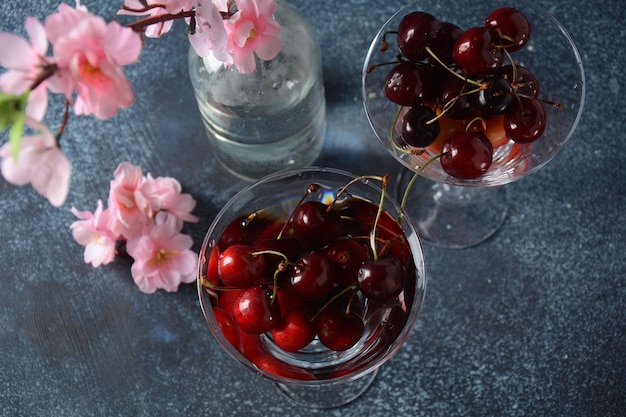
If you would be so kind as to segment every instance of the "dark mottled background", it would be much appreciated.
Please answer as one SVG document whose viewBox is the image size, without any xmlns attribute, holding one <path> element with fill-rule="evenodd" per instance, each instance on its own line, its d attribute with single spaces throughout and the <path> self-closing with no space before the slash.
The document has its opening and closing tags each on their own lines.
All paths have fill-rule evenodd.
<svg viewBox="0 0 626 417">
<path fill-rule="evenodd" d="M 99 121 L 89 117 L 72 117 L 63 146 L 74 166 L 70 196 L 64 208 L 55 209 L 29 188 L 15 188 L 0 180 L 0 258 L 2 265 L 0 300 L 0 416 L 292 416 L 473 416 L 618 417 L 626 411 L 626 270 L 625 253 L 626 161 L 624 98 L 626 88 L 625 11 L 621 0 L 542 0 L 543 4 L 563 22 L 579 47 L 587 75 L 586 106 L 579 127 L 563 152 L 538 173 L 508 186 L 511 211 L 499 233 L 479 247 L 460 251 L 425 248 L 429 280 L 425 306 L 417 327 L 399 353 L 384 366 L 366 395 L 346 407 L 330 411 L 306 410 L 283 399 L 270 381 L 258 378 L 232 361 L 213 340 L 200 312 L 193 284 L 182 287 L 178 293 L 142 294 L 133 283 L 126 260 L 94 270 L 82 262 L 82 248 L 74 242 L 68 228 L 73 219 L 69 207 L 93 211 L 97 199 L 106 197 L 113 169 L 126 159 L 156 175 L 176 177 L 197 198 L 200 222 L 188 228 L 199 248 L 203 234 L 222 204 L 245 184 L 224 172 L 209 152 L 188 80 L 186 65 L 187 42 L 182 24 L 161 40 L 149 40 L 141 56 L 141 63 L 127 69 L 136 91 L 136 103 L 113 120 Z M 377 28 L 403 1 L 294 1 L 313 24 L 322 43 L 329 127 L 325 150 L 318 164 L 344 168 L 357 173 L 384 173 L 397 166 L 371 133 L 360 100 L 360 72 L 367 47 Z M 7 0 L 0 2 L 0 31 L 21 31 L 25 15 L 43 17 L 54 10 L 58 0 Z M 120 1 L 82 1 L 93 11 L 112 19 Z"/>
</svg>

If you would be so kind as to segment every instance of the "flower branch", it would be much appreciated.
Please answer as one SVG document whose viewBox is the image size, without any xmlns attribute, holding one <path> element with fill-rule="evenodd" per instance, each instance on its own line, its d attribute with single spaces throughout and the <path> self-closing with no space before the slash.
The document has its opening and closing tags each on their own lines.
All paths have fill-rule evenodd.
<svg viewBox="0 0 626 417">
<path fill-rule="evenodd" d="M 124 67 L 138 62 L 143 44 L 142 36 L 159 37 L 170 30 L 173 21 L 183 20 L 187 21 L 189 42 L 199 55 L 205 57 L 211 55 L 226 65 L 233 65 L 242 73 L 252 72 L 255 67 L 254 53 L 264 60 L 274 59 L 282 47 L 278 34 L 280 27 L 273 17 L 276 5 L 273 0 L 126 0 L 119 10 L 118 15 L 142 16 L 137 20 L 124 26 L 116 21 L 107 23 L 103 18 L 92 13 L 77 0 L 75 8 L 63 3 L 41 23 L 38 19 L 31 17 L 26 18 L 25 28 L 30 40 L 5 32 L 0 33 L 0 65 L 6 69 L 0 76 L 0 131 L 9 131 L 8 142 L 0 150 L 3 177 L 13 185 L 24 185 L 23 179 L 16 183 L 12 171 L 34 171 L 38 168 L 32 164 L 35 159 L 20 158 L 26 133 L 38 136 L 47 111 L 49 93 L 62 94 L 77 115 L 90 115 L 100 119 L 115 117 L 119 109 L 130 107 L 134 100 L 131 83 L 124 76 Z M 56 144 L 46 140 L 36 152 L 43 154 L 56 145 L 67 125 L 69 115 L 66 106 Z M 65 164 L 49 167 L 69 182 L 69 170 L 72 166 Z M 53 195 L 43 194 L 47 198 L 61 204 L 66 200 Z"/>
<path fill-rule="evenodd" d="M 0 166 L 2 175 L 7 182 L 19 186 L 30 184 L 55 207 L 61 207 L 67 199 L 72 168 L 70 161 L 61 150 L 61 138 L 65 134 L 71 113 L 103 119 L 111 118 L 134 102 L 133 87 L 123 71 L 127 66 L 138 62 L 144 43 L 144 37 L 157 38 L 168 32 L 176 20 L 186 21 L 189 42 L 200 57 L 211 56 L 242 73 L 251 73 L 256 67 L 254 55 L 264 60 L 273 59 L 283 47 L 278 35 L 280 27 L 274 19 L 276 0 L 126 0 L 116 14 L 134 16 L 138 19 L 124 26 L 116 20 L 107 23 L 103 17 L 93 14 L 77 0 L 74 7 L 63 3 L 42 22 L 32 16 L 25 19 L 25 29 L 28 39 L 6 32 L 0 32 L 0 65 L 4 70 L 0 75 L 0 132 L 8 131 L 8 141 L 0 147 Z M 189 195 L 182 193 L 180 184 L 174 178 L 143 176 L 140 168 L 124 161 L 115 172 L 106 210 L 100 200 L 94 212 L 71 211 L 79 219 L 70 226 L 75 239 L 85 247 L 85 262 L 97 267 L 112 261 L 117 254 L 116 247 L 123 242 L 129 255 L 135 260 L 131 272 L 139 288 L 146 293 L 160 288 L 174 292 L 180 284 L 195 279 L 194 268 L 197 257 L 191 250 L 191 238 L 181 233 L 183 223 L 198 221 L 191 213 L 196 201 Z M 65 98 L 60 127 L 54 136 L 44 123 L 50 94 L 61 94 Z"/>
</svg>

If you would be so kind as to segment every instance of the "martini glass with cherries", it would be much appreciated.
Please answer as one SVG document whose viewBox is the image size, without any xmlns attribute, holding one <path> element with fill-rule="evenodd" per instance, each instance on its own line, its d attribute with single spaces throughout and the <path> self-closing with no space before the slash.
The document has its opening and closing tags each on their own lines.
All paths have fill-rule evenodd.
<svg viewBox="0 0 626 417">
<path fill-rule="evenodd" d="M 495 233 L 504 221 L 507 211 L 506 188 L 502 186 L 537 171 L 557 155 L 572 135 L 579 121 L 583 106 L 585 90 L 583 66 L 577 49 L 568 32 L 548 10 L 531 0 L 482 0 L 419 0 L 402 7 L 382 26 L 372 42 L 363 67 L 363 98 L 367 117 L 377 137 L 402 166 L 397 183 L 398 193 L 424 242 L 439 247 L 464 248 L 479 244 Z M 410 191 L 402 197 L 402 193 L 411 182 Z"/>
<path fill-rule="evenodd" d="M 410 219 L 386 191 L 387 177 L 360 177 L 335 169 L 311 167 L 303 169 L 276 173 L 262 179 L 242 190 L 227 203 L 210 226 L 200 252 L 198 268 L 198 294 L 205 318 L 215 338 L 237 363 L 271 380 L 290 398 L 308 407 L 329 408 L 346 404 L 361 395 L 373 381 L 379 367 L 397 352 L 415 325 L 424 299 L 426 278 L 422 246 Z"/>
</svg>

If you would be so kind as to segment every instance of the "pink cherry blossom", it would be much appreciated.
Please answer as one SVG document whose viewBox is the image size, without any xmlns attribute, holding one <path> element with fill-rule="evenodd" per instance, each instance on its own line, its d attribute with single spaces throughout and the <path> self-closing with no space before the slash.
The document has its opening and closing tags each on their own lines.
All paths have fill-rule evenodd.
<svg viewBox="0 0 626 417">
<path fill-rule="evenodd" d="M 68 195 L 71 172 L 71 163 L 58 147 L 54 138 L 46 126 L 39 122 L 27 118 L 27 124 L 35 129 L 36 133 L 31 136 L 26 136 L 22 138 L 17 159 L 13 156 L 9 142 L 0 147 L 1 171 L 6 181 L 12 184 L 21 186 L 30 183 L 37 192 L 47 198 L 53 206 L 58 207 L 63 205 Z"/>
<path fill-rule="evenodd" d="M 70 227 L 74 238 L 79 244 L 85 246 L 84 257 L 85 263 L 91 263 L 93 267 L 97 267 L 108 264 L 115 259 L 116 251 L 116 236 L 113 235 L 108 228 L 109 218 L 110 213 L 103 209 L 102 201 L 98 199 L 98 204 L 94 213 L 86 211 L 79 211 L 72 206 L 71 211 L 79 220 L 72 223 Z"/>
<path fill-rule="evenodd" d="M 195 269 L 197 261 L 197 254 L 191 250 L 193 242 L 190 236 L 179 233 L 171 224 L 164 224 L 149 226 L 141 234 L 127 242 L 127 252 L 133 257 L 134 262 L 131 268 L 131 273 L 135 282 L 141 291 L 147 293 L 152 293 L 159 289 L 163 289 L 169 292 L 175 292 L 181 283 L 189 283 L 195 280 Z"/>
<path fill-rule="evenodd" d="M 240 73 L 251 73 L 256 67 L 254 53 L 262 60 L 270 60 L 276 57 L 282 48 L 282 42 L 279 38 L 280 26 L 274 19 L 273 15 L 276 9 L 276 0 L 238 0 L 237 5 L 239 10 L 229 19 L 224 22 L 228 36 L 228 47 L 233 55 L 234 64 Z"/>
<path fill-rule="evenodd" d="M 0 65 L 7 69 L 0 77 L 0 90 L 9 94 L 20 95 L 30 89 L 41 73 L 43 68 L 49 66 L 50 62 L 45 58 L 48 48 L 48 43 L 43 26 L 36 18 L 28 17 L 25 23 L 25 28 L 30 40 L 30 44 L 26 39 L 10 33 L 0 33 Z M 48 106 L 48 94 L 45 81 L 30 93 L 26 109 L 26 114 L 33 119 L 41 121 L 44 117 Z"/>
<path fill-rule="evenodd" d="M 221 15 L 219 6 L 210 0 L 200 0 L 200 6 L 196 11 L 196 26 L 193 34 L 188 35 L 190 43 L 198 55 L 202 57 L 207 57 L 212 54 L 216 59 L 228 65 L 233 64 L 233 59 L 231 54 L 227 48 L 227 35 L 223 19 Z"/>
<path fill-rule="evenodd" d="M 119 109 L 130 106 L 134 99 L 130 84 L 123 73 L 122 66 L 137 62 L 142 46 L 140 37 L 132 29 L 123 27 L 117 22 L 106 23 L 104 19 L 89 12 L 84 6 L 71 7 L 61 3 L 57 12 L 49 16 L 45 22 L 45 29 L 49 39 L 53 46 L 55 60 L 58 67 L 58 76 L 50 79 L 50 83 L 56 90 L 65 94 L 68 100 L 72 100 L 71 94 L 74 89 L 78 95 L 73 107 L 76 114 L 93 115 L 101 119 L 113 117 Z"/>
<path fill-rule="evenodd" d="M 128 162 L 124 162 L 119 164 L 114 173 L 114 179 L 111 181 L 108 199 L 108 207 L 111 212 L 109 228 L 114 235 L 129 238 L 140 232 L 144 225 L 151 221 L 145 200 L 140 192 L 140 188 L 143 182 L 142 170 L 139 166 L 135 166 Z"/>
<path fill-rule="evenodd" d="M 185 221 L 188 222 L 197 222 L 198 218 L 190 213 L 195 208 L 196 202 L 190 194 L 182 193 L 182 186 L 177 180 L 171 177 L 160 177 L 154 178 L 148 173 L 145 179 L 139 190 L 146 201 L 152 216 L 159 215 L 158 223 L 168 222 L 171 221 L 176 226 L 177 230 L 181 230 Z"/>
</svg>

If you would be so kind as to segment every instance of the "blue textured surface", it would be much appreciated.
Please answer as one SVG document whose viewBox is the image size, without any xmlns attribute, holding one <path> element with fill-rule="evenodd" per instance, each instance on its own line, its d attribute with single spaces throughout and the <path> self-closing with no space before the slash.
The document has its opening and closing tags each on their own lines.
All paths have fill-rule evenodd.
<svg viewBox="0 0 626 417">
<path fill-rule="evenodd" d="M 185 286 L 177 293 L 141 294 L 132 281 L 128 262 L 122 260 L 96 270 L 82 262 L 82 249 L 73 240 L 68 227 L 74 219 L 68 209 L 94 210 L 97 199 L 106 197 L 113 169 L 127 159 L 155 175 L 175 176 L 198 201 L 199 223 L 188 228 L 198 246 L 216 211 L 245 184 L 225 173 L 209 152 L 186 72 L 187 43 L 182 25 L 161 40 L 149 40 L 139 63 L 127 71 L 136 91 L 136 103 L 112 120 L 100 121 L 87 117 L 72 117 L 63 147 L 74 164 L 70 198 L 64 207 L 56 210 L 29 188 L 15 188 L 0 180 L 0 225 L 2 269 L 0 307 L 0 416 L 284 416 L 481 416 L 618 417 L 626 413 L 626 214 L 626 158 L 624 100 L 626 89 L 625 10 L 622 0 L 543 0 L 544 4 L 561 20 L 579 47 L 587 75 L 586 107 L 578 129 L 563 151 L 541 171 L 508 186 L 511 209 L 503 228 L 491 239 L 478 247 L 460 251 L 425 248 L 429 279 L 425 308 L 414 332 L 396 356 L 384 365 L 366 395 L 344 408 L 322 412 L 300 408 L 281 397 L 271 382 L 255 377 L 231 360 L 211 336 L 200 311 L 193 284 Z M 404 1 L 373 2 L 352 0 L 333 2 L 293 0 L 314 24 L 322 45 L 328 104 L 329 129 L 325 151 L 317 164 L 342 168 L 358 173 L 384 173 L 397 166 L 370 132 L 360 100 L 360 70 L 370 40 L 381 23 Z M 42 18 L 54 10 L 58 0 L 1 1 L 0 31 L 20 31 L 26 14 Z M 93 11 L 112 18 L 119 2 L 82 1 Z"/>
</svg>

